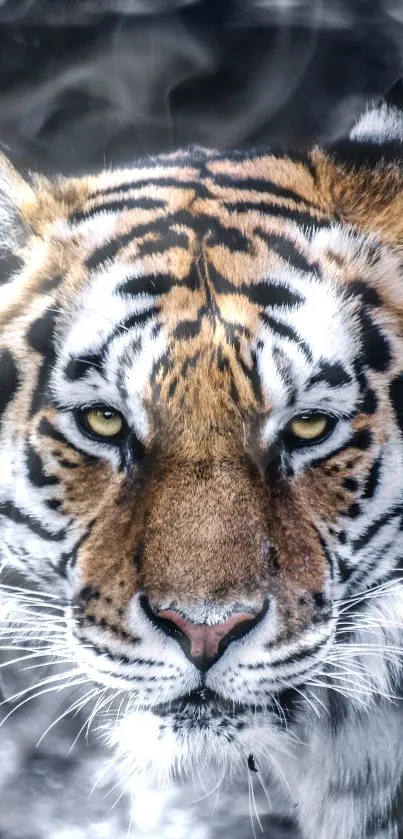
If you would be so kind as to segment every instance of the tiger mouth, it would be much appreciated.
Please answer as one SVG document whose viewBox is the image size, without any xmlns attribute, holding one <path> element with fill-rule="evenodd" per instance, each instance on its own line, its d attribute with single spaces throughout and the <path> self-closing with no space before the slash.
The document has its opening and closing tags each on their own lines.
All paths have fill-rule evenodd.
<svg viewBox="0 0 403 839">
<path fill-rule="evenodd" d="M 158 716 L 164 717 L 172 715 L 175 716 L 179 715 L 184 716 L 188 715 L 199 717 L 207 716 L 211 718 L 224 716 L 231 717 L 235 717 L 248 711 L 249 705 L 226 699 L 209 688 L 199 688 L 174 699 L 154 706 L 150 709 L 152 713 Z M 253 708 L 255 711 L 255 704 Z"/>
</svg>

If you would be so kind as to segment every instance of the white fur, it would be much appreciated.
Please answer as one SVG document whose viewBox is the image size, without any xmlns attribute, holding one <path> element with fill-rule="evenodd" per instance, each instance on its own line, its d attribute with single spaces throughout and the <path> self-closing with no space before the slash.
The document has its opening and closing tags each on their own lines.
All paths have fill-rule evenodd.
<svg viewBox="0 0 403 839">
<path fill-rule="evenodd" d="M 387 142 L 403 142 L 403 121 L 402 112 L 398 109 L 389 105 L 383 104 L 382 106 L 368 110 L 358 121 L 352 130 L 350 136 L 352 140 L 363 141 L 367 141 L 381 145 Z"/>
</svg>

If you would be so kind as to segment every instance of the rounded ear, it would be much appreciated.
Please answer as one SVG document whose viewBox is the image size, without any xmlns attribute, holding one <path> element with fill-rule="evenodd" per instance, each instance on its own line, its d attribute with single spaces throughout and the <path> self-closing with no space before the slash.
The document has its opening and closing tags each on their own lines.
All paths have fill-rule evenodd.
<svg viewBox="0 0 403 839">
<path fill-rule="evenodd" d="M 403 80 L 399 79 L 377 105 L 367 110 L 358 120 L 352 129 L 349 136 L 352 153 L 359 151 L 363 153 L 368 146 L 372 147 L 372 155 L 375 160 L 376 151 L 382 150 L 382 155 L 387 154 L 391 159 L 403 157 Z"/>
<path fill-rule="evenodd" d="M 316 149 L 311 154 L 317 168 L 321 190 L 331 209 L 341 220 L 353 225 L 364 231 L 375 233 L 384 241 L 401 247 L 403 243 L 403 83 L 400 79 L 378 104 L 371 107 L 357 120 L 348 137 L 339 141 L 324 151 Z"/>
</svg>

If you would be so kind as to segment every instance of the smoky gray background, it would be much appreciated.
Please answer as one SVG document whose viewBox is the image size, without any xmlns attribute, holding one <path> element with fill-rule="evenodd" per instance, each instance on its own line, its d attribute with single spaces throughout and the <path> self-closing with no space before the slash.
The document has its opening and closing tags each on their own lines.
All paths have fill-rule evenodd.
<svg viewBox="0 0 403 839">
<path fill-rule="evenodd" d="M 356 114 L 394 82 L 403 68 L 403 0 L 185 0 L 0 0 L 0 142 L 16 163 L 47 171 L 78 172 L 131 161 L 137 155 L 152 154 L 192 143 L 223 147 L 256 144 L 305 145 L 313 141 L 334 139 L 349 128 Z"/>
<path fill-rule="evenodd" d="M 70 174 L 131 162 L 136 156 L 149 155 L 194 143 L 223 147 L 267 144 L 301 148 L 313 142 L 333 140 L 345 133 L 367 104 L 380 96 L 403 72 L 403 0 L 140 0 L 0 0 L 0 146 L 18 167 Z M 0 727 L 0 839 L 126 839 L 131 818 L 130 836 L 152 839 L 252 839 L 246 771 L 238 786 L 196 803 L 193 789 L 185 784 L 160 794 L 147 780 L 138 783 L 132 804 L 126 796 L 113 806 L 119 794 L 108 777 L 92 789 L 107 759 L 96 737 L 85 738 L 85 713 L 63 717 L 37 745 L 44 731 L 67 708 L 72 697 L 53 692 L 23 704 Z M 1 670 L 3 698 L 0 714 L 4 717 L 18 705 L 13 695 L 33 681 L 35 675 L 15 665 Z M 263 814 L 263 835 L 255 821 L 256 834 L 274 839 L 298 839 L 294 828 Z M 269 808 L 255 782 L 259 811 L 264 814 Z M 82 726 L 82 734 L 71 748 Z"/>
</svg>

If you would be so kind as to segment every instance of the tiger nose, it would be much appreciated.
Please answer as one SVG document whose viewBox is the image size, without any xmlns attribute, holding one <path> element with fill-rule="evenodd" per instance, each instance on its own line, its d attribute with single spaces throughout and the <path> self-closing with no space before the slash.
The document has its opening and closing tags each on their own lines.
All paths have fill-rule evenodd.
<svg viewBox="0 0 403 839">
<path fill-rule="evenodd" d="M 214 624 L 196 623 L 187 619 L 178 611 L 171 609 L 166 609 L 153 613 L 154 621 L 159 627 L 179 643 L 188 659 L 202 672 L 206 672 L 220 657 L 232 641 L 242 638 L 261 620 L 268 608 L 268 603 L 257 613 L 250 610 L 239 608 L 226 618 L 223 622 Z M 147 613 L 152 610 L 147 601 Z"/>
</svg>

